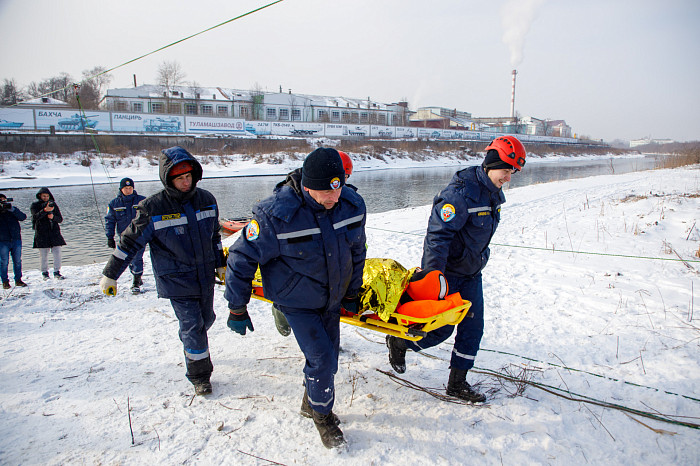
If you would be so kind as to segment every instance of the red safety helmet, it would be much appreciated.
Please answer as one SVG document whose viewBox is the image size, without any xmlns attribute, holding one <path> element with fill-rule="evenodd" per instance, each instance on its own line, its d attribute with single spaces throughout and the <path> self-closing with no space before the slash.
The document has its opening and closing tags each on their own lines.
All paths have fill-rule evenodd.
<svg viewBox="0 0 700 466">
<path fill-rule="evenodd" d="M 526 161 L 526 152 L 522 143 L 515 136 L 502 136 L 494 139 L 485 149 L 487 152 L 492 149 L 497 151 L 501 160 L 511 166 L 518 171 L 522 169 Z"/>
<path fill-rule="evenodd" d="M 338 151 L 339 155 L 340 155 L 346 176 L 346 177 L 351 175 L 353 171 L 353 163 L 351 159 L 346 153 L 342 151 Z"/>
</svg>

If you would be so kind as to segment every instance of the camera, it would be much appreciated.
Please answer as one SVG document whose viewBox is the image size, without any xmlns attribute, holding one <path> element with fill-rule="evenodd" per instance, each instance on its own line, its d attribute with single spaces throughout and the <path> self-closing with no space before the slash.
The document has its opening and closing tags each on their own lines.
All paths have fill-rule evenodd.
<svg viewBox="0 0 700 466">
<path fill-rule="evenodd" d="M 46 206 L 49 207 L 55 207 L 55 205 L 54 201 L 47 201 Z"/>
<path fill-rule="evenodd" d="M 13 198 L 7 198 L 3 200 L 0 200 L 0 209 L 4 210 L 8 210 L 12 207 L 11 203 L 13 200 Z"/>
</svg>

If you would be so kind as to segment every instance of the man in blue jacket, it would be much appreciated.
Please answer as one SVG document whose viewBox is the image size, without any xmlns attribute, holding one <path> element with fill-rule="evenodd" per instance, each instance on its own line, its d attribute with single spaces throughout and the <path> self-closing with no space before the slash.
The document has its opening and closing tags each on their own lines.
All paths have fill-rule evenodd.
<svg viewBox="0 0 700 466">
<path fill-rule="evenodd" d="M 8 274 L 9 258 L 12 257 L 15 286 L 22 287 L 28 286 L 21 279 L 22 274 L 21 253 L 22 247 L 20 222 L 25 220 L 28 217 L 16 207 L 12 205 L 4 194 L 0 194 L 0 275 L 4 289 L 11 289 Z"/>
<path fill-rule="evenodd" d="M 136 215 L 136 205 L 146 197 L 136 193 L 133 180 L 130 178 L 123 178 L 120 182 L 119 193 L 117 197 L 110 201 L 105 219 L 105 229 L 108 247 L 112 249 L 116 249 L 115 234 L 115 229 L 117 235 L 121 235 L 124 230 L 128 227 Z M 134 257 L 133 261 L 129 264 L 129 268 L 133 276 L 131 291 L 135 294 L 139 293 L 142 284 L 143 264 L 143 255 L 145 249 L 141 249 Z"/>
<path fill-rule="evenodd" d="M 473 367 L 483 333 L 484 321 L 484 305 L 481 270 L 485 267 L 490 255 L 489 244 L 499 223 L 501 205 L 506 201 L 501 187 L 511 179 L 511 175 L 523 168 L 526 155 L 524 147 L 517 138 L 509 136 L 495 138 L 486 149 L 487 153 L 483 163 L 457 172 L 449 184 L 435 197 L 425 239 L 421 268 L 428 270 L 438 270 L 444 273 L 451 293 L 460 292 L 462 298 L 471 301 L 470 314 L 459 324 L 451 357 L 447 394 L 472 402 L 484 402 L 486 397 L 474 390 L 466 381 L 467 371 Z M 454 326 L 445 326 L 431 332 L 421 340 L 413 342 L 390 336 L 386 338 L 389 354 L 390 363 L 396 372 L 402 373 L 406 371 L 405 354 L 408 349 L 418 351 L 432 347 L 444 341 L 452 334 Z"/>
<path fill-rule="evenodd" d="M 242 335 L 253 328 L 247 309 L 252 287 L 251 283 L 259 265 L 266 298 L 272 301 L 286 318 L 305 357 L 305 390 L 302 400 L 301 415 L 312 418 L 326 447 L 331 449 L 345 443 L 338 419 L 332 410 L 335 401 L 334 376 L 338 368 L 341 302 L 346 309 L 356 311 L 366 252 L 364 230 L 366 211 L 364 200 L 353 190 L 345 187 L 345 174 L 340 156 L 334 148 L 319 148 L 307 156 L 301 169 L 301 184 L 281 184 L 272 196 L 258 203 L 253 210 L 253 219 L 230 250 L 227 264 L 225 296 L 230 310 L 228 325 L 232 330 Z"/>
<path fill-rule="evenodd" d="M 159 162 L 160 179 L 164 186 L 163 190 L 138 203 L 136 217 L 122 234 L 120 242 L 104 268 L 100 286 L 106 295 L 116 295 L 117 280 L 140 250 L 149 244 L 152 265 L 159 297 L 169 299 L 179 322 L 179 336 L 183 344 L 187 371 L 186 376 L 194 386 L 197 396 L 212 393 L 210 379 L 213 368 L 209 352 L 207 331 L 215 321 L 213 306 L 215 275 L 222 279 L 225 272 L 225 260 L 219 231 L 218 208 L 215 197 L 208 192 L 195 186 L 202 177 L 202 168 L 198 161 L 182 147 L 176 146 L 162 151 Z"/>
</svg>

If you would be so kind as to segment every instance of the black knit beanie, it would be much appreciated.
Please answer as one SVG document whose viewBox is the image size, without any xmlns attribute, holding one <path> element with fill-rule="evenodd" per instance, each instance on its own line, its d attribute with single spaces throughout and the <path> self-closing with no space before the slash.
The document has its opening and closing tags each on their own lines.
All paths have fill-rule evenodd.
<svg viewBox="0 0 700 466">
<path fill-rule="evenodd" d="M 123 178 L 120 182 L 120 186 L 119 188 L 121 192 L 121 189 L 128 186 L 133 187 L 134 187 L 134 183 L 132 179 L 127 177 L 125 178 Z"/>
<path fill-rule="evenodd" d="M 318 148 L 307 156 L 302 167 L 302 186 L 314 190 L 326 190 L 337 189 L 341 187 L 345 184 L 345 173 L 340 155 L 336 149 L 328 148 Z"/>
<path fill-rule="evenodd" d="M 481 166 L 486 170 L 493 169 L 513 169 L 513 166 L 501 160 L 498 151 L 494 149 L 489 149 L 487 154 Z"/>
</svg>

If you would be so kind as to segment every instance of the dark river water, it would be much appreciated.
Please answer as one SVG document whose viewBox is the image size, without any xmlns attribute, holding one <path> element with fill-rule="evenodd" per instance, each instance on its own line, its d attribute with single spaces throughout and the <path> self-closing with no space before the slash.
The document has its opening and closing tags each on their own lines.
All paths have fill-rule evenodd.
<svg viewBox="0 0 700 466">
<path fill-rule="evenodd" d="M 63 265 L 80 265 L 106 261 L 112 251 L 107 247 L 103 224 L 108 202 L 117 195 L 118 186 L 105 184 L 93 186 L 71 186 L 50 188 L 60 208 L 64 218 L 61 229 L 67 244 L 63 249 Z M 449 181 L 454 173 L 466 165 L 435 168 L 377 170 L 354 173 L 349 181 L 359 188 L 359 192 L 365 200 L 369 214 L 391 210 L 430 204 L 433 198 Z M 510 186 L 515 187 L 531 184 L 608 174 L 618 174 L 655 168 L 658 159 L 654 157 L 631 158 L 545 162 L 530 161 L 523 172 L 513 176 Z M 256 202 L 270 195 L 274 187 L 283 177 L 277 176 L 266 176 L 204 179 L 197 185 L 210 191 L 216 196 L 222 217 L 239 217 L 248 215 Z M 39 269 L 39 252 L 32 248 L 33 236 L 29 217 L 22 225 L 23 252 L 22 256 L 23 270 Z M 4 194 L 15 199 L 13 203 L 30 217 L 29 206 L 35 200 L 38 187 L 14 190 L 5 190 Z M 162 184 L 158 182 L 136 182 L 136 191 L 147 197 L 162 189 Z"/>
</svg>

